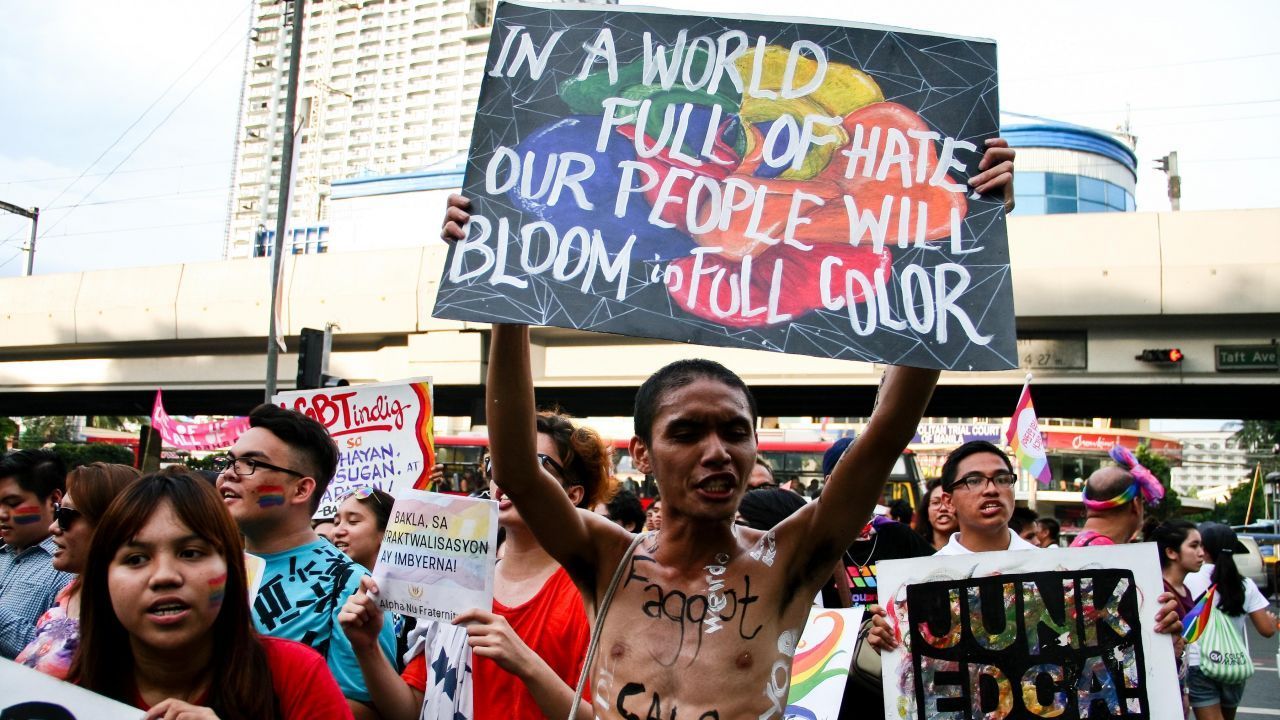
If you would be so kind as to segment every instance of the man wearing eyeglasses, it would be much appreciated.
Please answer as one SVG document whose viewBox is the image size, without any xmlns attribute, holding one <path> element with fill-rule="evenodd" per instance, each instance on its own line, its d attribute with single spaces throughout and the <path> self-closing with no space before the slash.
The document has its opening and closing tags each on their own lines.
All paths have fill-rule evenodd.
<svg viewBox="0 0 1280 720">
<path fill-rule="evenodd" d="M 216 486 L 246 541 L 246 549 L 266 561 L 262 581 L 252 609 L 257 630 L 263 634 L 308 644 L 324 656 L 356 718 L 377 716 L 369 705 L 370 695 L 351 646 L 337 619 L 345 599 L 359 589 L 360 579 L 369 572 L 313 531 L 311 520 L 338 465 L 338 449 L 322 424 L 300 413 L 264 403 L 249 413 L 250 427 L 223 458 Z M 394 664 L 396 643 L 394 618 L 388 612 L 378 641 L 383 652 Z"/>
<path fill-rule="evenodd" d="M 53 569 L 52 559 L 55 548 L 50 533 L 54 509 L 65 490 L 66 468 L 57 456 L 46 450 L 22 450 L 0 460 L 0 554 L 0 655 L 8 659 L 14 659 L 34 637 L 37 619 L 54 604 L 57 594 L 73 579 L 73 575 Z"/>
<path fill-rule="evenodd" d="M 959 529 L 945 546 L 936 552 L 940 555 L 954 555 L 990 551 L 1039 549 L 1021 537 L 1007 525 L 1014 510 L 1014 487 L 1017 477 L 1007 456 L 1001 449 L 986 441 L 972 441 L 959 447 L 948 456 L 941 473 L 941 487 L 944 501 L 953 507 Z"/>
</svg>

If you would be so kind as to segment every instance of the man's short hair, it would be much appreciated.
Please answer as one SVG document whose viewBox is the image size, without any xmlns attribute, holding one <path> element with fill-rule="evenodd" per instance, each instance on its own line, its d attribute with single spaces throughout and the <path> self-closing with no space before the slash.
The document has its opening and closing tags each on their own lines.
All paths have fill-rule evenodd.
<svg viewBox="0 0 1280 720">
<path fill-rule="evenodd" d="M 638 531 L 643 530 L 645 522 L 645 511 L 638 497 L 629 490 L 620 490 L 606 504 L 609 518 L 623 525 L 633 527 Z"/>
<path fill-rule="evenodd" d="M 61 458 L 51 451 L 39 449 L 28 449 L 14 452 L 0 460 L 0 480 L 13 478 L 24 491 L 33 493 L 43 503 L 54 491 L 65 492 L 65 481 L 67 470 Z"/>
<path fill-rule="evenodd" d="M 1049 517 L 1041 517 L 1036 520 L 1038 527 L 1046 530 L 1051 541 L 1055 544 L 1059 543 L 1060 531 L 1060 523 L 1055 518 Z"/>
<path fill-rule="evenodd" d="M 836 440 L 824 453 L 822 464 L 822 470 L 824 478 L 831 475 L 836 465 L 848 448 L 854 441 L 854 437 L 843 437 Z"/>
<path fill-rule="evenodd" d="M 895 520 L 906 525 L 910 525 L 913 517 L 913 511 L 909 502 L 904 499 L 900 498 L 889 503 L 889 515 Z"/>
<path fill-rule="evenodd" d="M 1037 519 L 1036 513 L 1028 507 L 1023 507 L 1019 506 L 1014 508 L 1008 524 L 1011 529 L 1016 533 L 1020 535 L 1029 527 L 1033 525 Z"/>
<path fill-rule="evenodd" d="M 686 359 L 673 362 L 658 370 L 643 383 L 636 394 L 633 414 L 635 435 L 649 445 L 652 440 L 652 428 L 659 403 L 665 394 L 703 378 L 714 380 L 741 391 L 746 398 L 753 425 L 757 417 L 756 402 L 749 388 L 738 375 L 719 363 L 704 359 Z"/>
<path fill-rule="evenodd" d="M 967 442 L 953 450 L 947 457 L 941 469 L 940 484 L 944 491 L 951 492 L 956 479 L 957 469 L 961 461 L 970 456 L 981 453 L 991 453 L 1002 459 L 1009 471 L 1013 472 L 1013 465 L 1004 451 L 997 446 L 981 439 Z"/>
<path fill-rule="evenodd" d="M 251 427 L 260 427 L 270 432 L 294 451 L 304 466 L 296 469 L 309 474 L 317 482 L 312 499 L 312 513 L 316 510 L 338 466 L 339 452 L 335 442 L 324 427 L 317 421 L 297 411 L 284 409 L 269 403 L 263 403 L 252 410 L 249 416 Z"/>
</svg>

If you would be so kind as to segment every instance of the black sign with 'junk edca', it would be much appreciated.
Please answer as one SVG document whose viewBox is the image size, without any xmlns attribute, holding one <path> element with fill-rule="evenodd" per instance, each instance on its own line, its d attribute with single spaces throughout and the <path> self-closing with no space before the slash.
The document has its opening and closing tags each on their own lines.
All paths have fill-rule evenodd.
<svg viewBox="0 0 1280 720">
<path fill-rule="evenodd" d="M 998 126 L 996 47 L 989 41 L 830 21 L 706 16 L 671 10 L 505 2 L 497 6 L 462 191 L 472 201 L 467 239 L 452 245 L 433 313 L 440 318 L 545 325 L 714 345 L 955 370 L 1009 369 L 1018 366 L 1002 193 L 976 194 L 968 184 Z"/>
<path fill-rule="evenodd" d="M 1100 569 L 1006 575 L 908 585 L 907 596 L 915 705 L 918 720 L 1006 718 L 1149 718 L 1138 596 L 1132 571 Z"/>
</svg>

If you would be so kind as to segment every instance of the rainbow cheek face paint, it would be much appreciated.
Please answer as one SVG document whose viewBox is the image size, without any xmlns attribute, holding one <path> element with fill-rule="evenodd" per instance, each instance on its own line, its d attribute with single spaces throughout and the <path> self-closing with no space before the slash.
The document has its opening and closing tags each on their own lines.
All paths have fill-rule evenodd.
<svg viewBox="0 0 1280 720">
<path fill-rule="evenodd" d="M 16 507 L 12 512 L 14 523 L 18 525 L 30 525 L 41 521 L 41 507 L 33 505 Z"/>
<path fill-rule="evenodd" d="M 217 577 L 213 578 L 208 581 L 210 592 L 209 601 L 210 607 L 216 608 L 220 606 L 224 600 L 227 575 L 225 573 Z"/>
<path fill-rule="evenodd" d="M 258 491 L 258 498 L 257 503 L 262 508 L 284 505 L 284 487 L 280 485 L 262 485 Z"/>
</svg>

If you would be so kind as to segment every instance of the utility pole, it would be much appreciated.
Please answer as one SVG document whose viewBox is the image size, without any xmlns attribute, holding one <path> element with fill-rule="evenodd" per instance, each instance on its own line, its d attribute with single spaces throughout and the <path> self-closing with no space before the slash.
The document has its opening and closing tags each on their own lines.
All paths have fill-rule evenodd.
<svg viewBox="0 0 1280 720">
<path fill-rule="evenodd" d="M 1156 167 L 1168 175 L 1168 194 L 1173 212 L 1180 210 L 1180 204 L 1181 190 L 1177 151 L 1173 151 L 1156 161 Z"/>
<path fill-rule="evenodd" d="M 21 215 L 32 220 L 31 232 L 29 244 L 25 249 L 28 255 L 25 273 L 26 276 L 31 276 L 33 272 L 34 257 L 37 235 L 37 231 L 39 212 L 38 207 L 33 207 L 30 211 L 0 200 L 0 208 L 11 213 Z"/>
<path fill-rule="evenodd" d="M 294 125 L 303 34 L 304 0 L 293 0 L 292 31 L 284 122 L 284 135 L 282 147 L 280 184 L 278 196 L 276 226 L 272 258 L 272 286 L 265 387 L 265 402 L 270 402 L 276 390 L 280 347 L 277 343 L 280 295 L 282 283 L 284 237 L 288 218 L 295 130 Z"/>
</svg>

